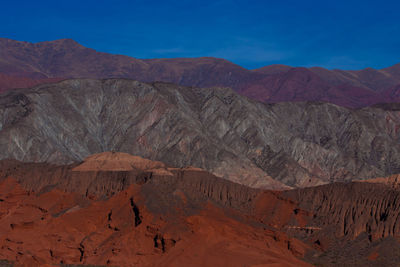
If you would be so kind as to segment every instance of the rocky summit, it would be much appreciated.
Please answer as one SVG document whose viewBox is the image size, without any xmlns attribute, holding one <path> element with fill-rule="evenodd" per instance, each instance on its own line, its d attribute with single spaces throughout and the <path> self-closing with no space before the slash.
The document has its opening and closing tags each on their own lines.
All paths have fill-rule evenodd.
<svg viewBox="0 0 400 267">
<path fill-rule="evenodd" d="M 191 166 L 202 168 L 229 180 L 253 187 L 278 189 L 319 185 L 337 181 L 383 177 L 400 172 L 399 156 L 400 150 L 398 130 L 400 126 L 400 105 L 388 104 L 354 110 L 326 103 L 312 103 L 308 102 L 268 104 L 253 101 L 226 88 L 206 88 L 184 87 L 166 83 L 144 83 L 123 79 L 94 80 L 90 79 L 74 79 L 51 84 L 42 85 L 29 89 L 14 90 L 0 95 L 0 139 L 1 159 L 11 158 L 29 162 L 47 162 L 57 164 L 79 162 L 91 154 L 106 151 L 127 152 L 178 167 Z"/>
</svg>

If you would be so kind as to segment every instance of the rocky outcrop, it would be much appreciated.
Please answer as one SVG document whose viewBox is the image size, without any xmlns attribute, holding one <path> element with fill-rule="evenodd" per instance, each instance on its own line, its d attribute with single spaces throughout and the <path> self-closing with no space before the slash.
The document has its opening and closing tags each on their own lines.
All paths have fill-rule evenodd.
<svg viewBox="0 0 400 267">
<path fill-rule="evenodd" d="M 77 264 L 88 265 L 139 266 L 256 266 L 264 264 L 277 263 L 287 266 L 310 266 L 296 257 L 303 257 L 308 246 L 276 229 L 262 227 L 252 218 L 252 204 L 257 197 L 259 191 L 215 177 L 211 174 L 196 168 L 170 168 L 159 162 L 155 162 L 122 153 L 105 153 L 92 156 L 79 165 L 61 166 L 34 163 L 30 164 L 13 161 L 1 161 L 0 186 L 0 258 L 19 265 L 40 266 L 44 264 Z M 168 170 L 168 175 L 157 170 Z M 114 188 L 109 183 L 121 185 Z M 98 179 L 104 175 L 108 179 Z"/>
<path fill-rule="evenodd" d="M 12 178 L 29 191 L 41 194 L 57 189 L 66 192 L 77 193 L 91 199 L 102 199 L 111 197 L 127 189 L 133 184 L 141 185 L 141 190 L 146 197 L 144 203 L 151 212 L 161 214 L 174 214 L 177 207 L 187 214 L 202 208 L 202 203 L 211 202 L 219 207 L 231 209 L 251 217 L 258 221 L 277 229 L 320 230 L 334 227 L 335 237 L 344 237 L 355 238 L 363 233 L 368 234 L 371 240 L 393 236 L 400 236 L 400 225 L 398 221 L 400 210 L 398 186 L 388 181 L 395 180 L 395 176 L 386 179 L 387 183 L 382 182 L 384 178 L 374 179 L 368 182 L 335 183 L 321 186 L 285 191 L 264 191 L 251 188 L 219 178 L 201 169 L 191 167 L 181 168 L 167 167 L 164 163 L 152 161 L 124 153 L 106 152 L 89 156 L 83 163 L 57 166 L 45 163 L 25 163 L 12 160 L 0 160 L 0 181 Z M 132 197 L 129 201 L 136 226 L 140 224 L 142 219 L 136 199 Z M 112 221 L 112 210 L 108 215 L 109 221 Z"/>
<path fill-rule="evenodd" d="M 315 250 L 308 253 L 306 257 L 307 261 L 315 265 L 332 266 L 342 265 L 361 266 L 395 266 L 400 259 L 400 246 L 398 241 L 400 236 L 400 209 L 399 200 L 400 194 L 395 176 L 388 178 L 381 178 L 368 181 L 345 183 L 336 183 L 310 188 L 299 189 L 283 192 L 281 197 L 294 202 L 298 209 L 308 212 L 308 216 L 304 217 L 305 221 L 303 225 L 292 221 L 285 225 L 286 232 L 310 244 Z"/>
<path fill-rule="evenodd" d="M 107 198 L 127 189 L 133 184 L 142 185 L 143 189 L 148 197 L 148 207 L 152 209 L 153 199 L 156 206 L 154 211 L 161 213 L 168 210 L 169 204 L 183 199 L 192 203 L 200 203 L 211 201 L 220 206 L 245 211 L 251 208 L 253 203 L 260 191 L 219 178 L 204 170 L 192 167 L 180 168 L 167 167 L 164 163 L 145 159 L 124 153 L 106 152 L 90 156 L 80 164 L 64 165 L 54 165 L 46 163 L 25 163 L 13 160 L 6 160 L 0 161 L 0 181 L 10 178 L 14 179 L 27 190 L 41 194 L 54 189 L 81 194 L 92 199 Z M 140 216 L 134 199 L 130 200 L 131 207 L 135 214 L 135 221 L 140 222 Z M 165 203 L 160 210 L 160 202 Z M 164 201 L 158 201 L 160 197 Z"/>
<path fill-rule="evenodd" d="M 269 188 L 300 187 L 311 186 L 330 182 L 381 177 L 400 172 L 400 166 L 397 160 L 400 150 L 398 131 L 400 123 L 400 115 L 396 104 L 384 105 L 356 110 L 352 110 L 330 104 L 314 103 L 284 103 L 268 105 L 251 101 L 225 88 L 202 89 L 162 83 L 147 84 L 134 81 L 117 79 L 105 80 L 82 80 L 78 79 L 11 92 L 0 96 L 0 146 L 2 158 L 12 158 L 25 161 L 46 162 L 61 164 L 79 162 L 91 154 L 106 151 L 116 151 L 125 152 L 164 162 L 171 166 L 182 167 L 190 165 L 208 170 L 219 176 L 253 187 Z"/>
<path fill-rule="evenodd" d="M 63 166 L 58 166 L 45 163 L 26 163 L 9 160 L 0 161 L 0 233 L 6 238 L 0 241 L 0 258 L 31 265 L 49 263 L 109 264 L 126 266 L 128 262 L 150 267 L 165 262 L 171 262 L 172 266 L 193 264 L 207 254 L 207 264 L 236 266 L 244 263 L 252 265 L 275 262 L 288 266 L 302 263 L 293 256 L 302 257 L 310 263 L 330 266 L 336 263 L 350 263 L 356 266 L 389 265 L 399 260 L 397 254 L 388 255 L 387 250 L 400 251 L 400 247 L 396 239 L 400 236 L 399 216 L 400 212 L 398 200 L 400 193 L 395 183 L 397 177 L 392 177 L 383 182 L 383 178 L 365 182 L 336 183 L 314 187 L 282 191 L 268 191 L 251 188 L 219 178 L 201 169 L 192 167 L 176 168 L 168 166 L 161 162 L 154 162 L 124 153 L 108 152 L 90 156 L 82 163 Z"/>
<path fill-rule="evenodd" d="M 332 228 L 336 237 L 347 237 L 353 239 L 364 233 L 367 234 L 370 241 L 391 236 L 396 237 L 400 237 L 400 205 L 399 201 L 400 195 L 400 191 L 393 189 L 389 186 L 384 184 L 356 182 L 350 183 L 339 183 L 298 190 L 288 191 L 283 195 L 293 198 L 300 208 L 310 211 L 314 214 L 311 224 L 321 229 Z"/>
<path fill-rule="evenodd" d="M 208 57 L 198 58 L 152 59 L 138 59 L 125 56 L 103 53 L 84 47 L 71 39 L 65 39 L 47 42 L 35 43 L 21 42 L 8 39 L 0 38 L 0 88 L 6 89 L 32 85 L 31 79 L 40 82 L 46 82 L 46 78 L 127 78 L 147 82 L 161 81 L 174 83 L 186 86 L 206 87 L 217 86 L 229 87 L 244 95 L 263 102 L 272 103 L 284 101 L 323 101 L 349 107 L 361 107 L 383 102 L 399 102 L 400 98 L 395 89 L 400 85 L 400 64 L 388 68 L 377 70 L 370 68 L 358 71 L 330 70 L 318 67 L 308 68 L 273 65 L 255 70 L 247 70 L 226 60 Z M 21 77 L 19 81 L 1 82 L 1 73 L 10 77 Z"/>
</svg>

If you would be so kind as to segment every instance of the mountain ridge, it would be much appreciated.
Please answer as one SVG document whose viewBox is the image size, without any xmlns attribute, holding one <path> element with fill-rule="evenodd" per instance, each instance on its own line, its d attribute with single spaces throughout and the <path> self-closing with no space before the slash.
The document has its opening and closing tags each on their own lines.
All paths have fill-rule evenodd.
<svg viewBox="0 0 400 267">
<path fill-rule="evenodd" d="M 208 87 L 230 87 L 241 94 L 257 100 L 272 103 L 283 101 L 324 101 L 347 107 L 362 107 L 384 102 L 400 102 L 400 96 L 394 93 L 400 84 L 400 75 L 399 64 L 379 70 L 368 68 L 356 71 L 330 70 L 317 67 L 308 68 L 279 65 L 273 65 L 253 70 L 249 70 L 224 59 L 209 57 L 187 58 L 139 59 L 127 56 L 104 53 L 85 47 L 70 39 L 65 39 L 35 43 L 21 42 L 3 38 L 0 42 L 0 73 L 7 75 L 36 79 L 59 78 L 127 78 L 147 82 L 159 81 L 176 83 L 185 86 Z M 11 89 L 15 85 L 9 84 L 3 89 Z M 28 82 L 25 87 L 32 86 Z"/>
<path fill-rule="evenodd" d="M 180 167 L 189 165 L 202 168 L 230 180 L 254 187 L 269 188 L 304 187 L 339 181 L 349 181 L 353 179 L 382 177 L 400 172 L 396 158 L 400 153 L 398 130 L 400 126 L 399 108 L 397 104 L 387 104 L 358 109 L 349 109 L 328 103 L 304 102 L 285 102 L 274 104 L 264 104 L 239 95 L 229 88 L 207 88 L 185 87 L 167 83 L 146 83 L 125 79 L 71 79 L 52 84 L 45 84 L 29 89 L 14 90 L 0 95 L 0 148 L 4 151 L 2 158 L 13 158 L 25 161 L 47 162 L 64 164 L 79 161 L 91 154 L 106 151 L 127 152 Z"/>
</svg>

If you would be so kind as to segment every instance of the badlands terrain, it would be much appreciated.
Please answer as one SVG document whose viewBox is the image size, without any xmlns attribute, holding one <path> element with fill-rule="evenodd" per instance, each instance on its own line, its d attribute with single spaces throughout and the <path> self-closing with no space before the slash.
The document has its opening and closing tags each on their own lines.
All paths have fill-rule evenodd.
<svg viewBox="0 0 400 267">
<path fill-rule="evenodd" d="M 364 182 L 338 183 L 303 189 L 284 191 L 271 191 L 251 188 L 219 178 L 201 169 L 193 167 L 177 168 L 124 153 L 106 152 L 90 156 L 82 162 L 69 165 L 54 165 L 46 163 L 24 163 L 14 160 L 4 160 L 0 162 L 0 194 L 1 206 L 0 215 L 1 227 L 0 256 L 9 263 L 28 266 L 39 266 L 45 264 L 64 264 L 128 266 L 299 266 L 348 264 L 356 266 L 392 265 L 400 260 L 400 252 L 397 239 L 400 233 L 400 225 L 397 221 L 400 212 L 399 191 L 391 184 L 384 184 L 380 181 Z"/>
<path fill-rule="evenodd" d="M 223 59 L 211 58 L 143 59 L 97 52 L 68 39 L 37 43 L 22 42 L 2 38 L 0 45 L 0 266 L 208 266 L 396 266 L 400 260 L 400 132 L 400 64 L 378 70 L 369 68 L 357 71 L 332 70 L 274 65 L 250 71 Z"/>
</svg>

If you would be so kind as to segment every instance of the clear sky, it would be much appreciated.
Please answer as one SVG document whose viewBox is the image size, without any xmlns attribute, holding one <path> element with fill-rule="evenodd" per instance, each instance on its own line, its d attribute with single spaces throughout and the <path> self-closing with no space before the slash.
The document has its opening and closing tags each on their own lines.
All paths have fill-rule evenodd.
<svg viewBox="0 0 400 267">
<path fill-rule="evenodd" d="M 400 62 L 400 1 L 355 1 L 329 0 L 309 1 L 305 0 L 245 1 L 204 1 L 129 1 L 75 0 L 29 1 L 3 0 L 0 9 L 0 37 L 35 42 L 66 38 L 71 38 L 88 47 L 105 52 L 128 55 L 139 58 L 190 57 L 210 56 L 224 58 L 249 69 L 256 68 L 271 64 L 285 64 L 295 66 L 320 66 L 329 68 L 358 69 L 368 67 L 383 68 Z"/>
</svg>

